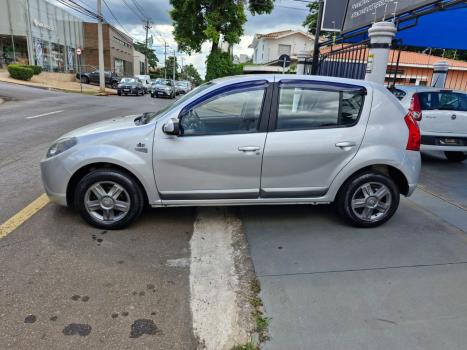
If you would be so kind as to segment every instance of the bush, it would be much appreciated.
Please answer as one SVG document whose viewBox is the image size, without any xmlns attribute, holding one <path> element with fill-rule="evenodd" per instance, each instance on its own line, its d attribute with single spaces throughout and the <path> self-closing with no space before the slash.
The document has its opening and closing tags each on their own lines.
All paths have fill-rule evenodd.
<svg viewBox="0 0 467 350">
<path fill-rule="evenodd" d="M 24 80 L 26 81 L 31 79 L 34 74 L 34 73 L 33 69 L 24 67 L 20 65 L 16 64 L 9 64 L 7 68 L 9 73 L 12 78 L 20 80 Z"/>
<path fill-rule="evenodd" d="M 225 52 L 221 52 L 220 50 L 216 50 L 211 52 L 207 59 L 206 74 L 205 80 L 208 81 L 221 77 L 227 76 L 234 75 L 238 74 L 238 69 L 235 64 L 233 64 L 232 60 L 229 54 Z"/>
<path fill-rule="evenodd" d="M 19 66 L 26 68 L 29 68 L 33 70 L 33 74 L 36 75 L 40 74 L 42 72 L 42 68 L 41 66 L 33 65 L 29 65 L 23 64 Z"/>
</svg>

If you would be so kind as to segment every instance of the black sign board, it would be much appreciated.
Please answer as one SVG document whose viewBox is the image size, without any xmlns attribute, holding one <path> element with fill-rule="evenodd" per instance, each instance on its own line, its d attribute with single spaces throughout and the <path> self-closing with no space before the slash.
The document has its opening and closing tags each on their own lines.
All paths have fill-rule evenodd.
<svg viewBox="0 0 467 350">
<path fill-rule="evenodd" d="M 347 6 L 349 0 L 325 0 L 324 5 L 322 25 L 321 23 L 321 29 L 325 31 L 331 31 L 340 32 L 344 24 L 344 20 L 346 12 Z"/>
<path fill-rule="evenodd" d="M 439 1 L 441 0 L 349 0 L 345 17 L 343 28 L 343 32 L 349 32 L 364 27 L 373 23 L 399 15 Z"/>
</svg>

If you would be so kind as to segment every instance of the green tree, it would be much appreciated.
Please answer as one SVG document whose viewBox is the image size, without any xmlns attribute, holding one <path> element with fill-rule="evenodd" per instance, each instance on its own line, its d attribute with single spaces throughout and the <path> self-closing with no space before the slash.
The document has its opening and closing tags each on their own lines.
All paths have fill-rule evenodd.
<svg viewBox="0 0 467 350">
<path fill-rule="evenodd" d="M 209 81 L 216 78 L 233 75 L 238 75 L 243 73 L 243 64 L 234 64 L 231 57 L 228 53 L 220 51 L 218 48 L 210 53 L 207 59 L 206 64 L 206 75 L 205 80 Z"/>
<path fill-rule="evenodd" d="M 191 64 L 188 64 L 183 67 L 180 74 L 180 78 L 184 80 L 188 80 L 195 84 L 195 85 L 199 85 L 203 82 L 198 72 L 195 67 Z"/>
<path fill-rule="evenodd" d="M 134 45 L 134 49 L 139 52 L 147 56 L 148 64 L 148 66 L 152 68 L 156 68 L 157 66 L 158 59 L 155 53 L 152 49 L 146 47 L 145 43 L 139 42 L 135 42 Z"/>
<path fill-rule="evenodd" d="M 318 22 L 319 5 L 319 1 L 308 3 L 307 6 L 309 9 L 309 13 L 306 17 L 303 23 L 303 26 L 305 26 L 311 34 L 315 35 L 316 31 L 317 22 Z M 334 34 L 331 32 L 321 31 L 321 36 L 330 37 Z"/>
<path fill-rule="evenodd" d="M 175 63 L 175 80 L 179 80 L 179 74 L 178 70 L 179 68 L 177 60 L 177 58 L 173 56 L 168 56 L 165 65 L 165 67 L 161 69 L 162 76 L 165 76 L 165 69 L 167 72 L 167 76 L 168 80 L 173 78 L 174 66 L 174 61 Z"/>
<path fill-rule="evenodd" d="M 230 44 L 238 43 L 243 33 L 243 26 L 246 21 L 245 6 L 247 6 L 249 11 L 253 15 L 257 14 L 270 13 L 274 6 L 274 0 L 250 1 L 245 5 L 245 0 L 169 0 L 173 8 L 170 13 L 174 23 L 174 36 L 180 50 L 188 53 L 201 51 L 201 45 L 208 40 L 212 42 L 211 52 L 214 52 L 218 47 L 221 36 Z"/>
</svg>

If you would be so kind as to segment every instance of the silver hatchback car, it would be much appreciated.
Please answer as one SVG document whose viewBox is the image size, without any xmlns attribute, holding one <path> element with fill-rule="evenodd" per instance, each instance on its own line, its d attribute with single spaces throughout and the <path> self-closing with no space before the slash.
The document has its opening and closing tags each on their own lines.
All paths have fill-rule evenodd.
<svg viewBox="0 0 467 350">
<path fill-rule="evenodd" d="M 308 204 L 335 203 L 336 210 L 352 224 L 361 227 L 373 227 L 388 221 L 398 208 L 400 194 L 410 196 L 416 187 L 420 170 L 420 132 L 411 110 L 407 113 L 396 98 L 382 86 L 363 81 L 312 76 L 282 75 L 251 75 L 218 79 L 200 86 L 162 111 L 112 119 L 83 127 L 62 136 L 51 146 L 41 164 L 43 183 L 48 196 L 59 204 L 75 207 L 86 221 L 97 227 L 109 229 L 123 228 L 139 216 L 144 207 L 227 205 Z"/>
</svg>

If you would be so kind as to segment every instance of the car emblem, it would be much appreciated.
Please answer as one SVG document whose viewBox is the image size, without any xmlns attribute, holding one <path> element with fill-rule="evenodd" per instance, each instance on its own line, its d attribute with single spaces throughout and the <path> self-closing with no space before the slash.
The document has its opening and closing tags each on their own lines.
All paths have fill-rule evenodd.
<svg viewBox="0 0 467 350">
<path fill-rule="evenodd" d="M 452 115 L 451 118 L 453 120 L 454 120 L 458 117 L 456 115 Z"/>
<path fill-rule="evenodd" d="M 146 148 L 145 144 L 144 144 L 140 142 L 140 143 L 137 144 L 135 148 L 135 151 L 144 153 L 148 153 L 148 149 Z"/>
</svg>

